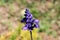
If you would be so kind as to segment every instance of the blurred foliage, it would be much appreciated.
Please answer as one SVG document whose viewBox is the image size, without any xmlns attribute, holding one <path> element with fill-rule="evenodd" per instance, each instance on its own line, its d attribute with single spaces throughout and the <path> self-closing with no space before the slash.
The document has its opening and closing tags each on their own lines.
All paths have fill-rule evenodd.
<svg viewBox="0 0 60 40">
<path fill-rule="evenodd" d="M 4 5 L 5 1 L 6 0 L 0 0 L 0 6 Z"/>
<path fill-rule="evenodd" d="M 39 11 L 36 9 L 31 9 L 31 12 L 34 17 L 37 18 L 40 16 Z"/>
</svg>

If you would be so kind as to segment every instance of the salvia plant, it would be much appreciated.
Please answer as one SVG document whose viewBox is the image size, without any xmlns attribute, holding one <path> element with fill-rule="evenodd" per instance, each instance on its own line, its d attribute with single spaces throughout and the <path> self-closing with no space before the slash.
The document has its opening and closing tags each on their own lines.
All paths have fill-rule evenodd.
<svg viewBox="0 0 60 40">
<path fill-rule="evenodd" d="M 30 32 L 30 34 L 31 40 L 33 40 L 32 35 L 32 30 L 35 28 L 39 28 L 39 20 L 38 20 L 32 17 L 34 16 L 30 13 L 29 9 L 26 9 L 25 12 L 24 16 L 26 16 L 20 21 L 23 23 L 25 23 L 25 27 L 24 25 L 23 30 L 29 30 Z"/>
</svg>

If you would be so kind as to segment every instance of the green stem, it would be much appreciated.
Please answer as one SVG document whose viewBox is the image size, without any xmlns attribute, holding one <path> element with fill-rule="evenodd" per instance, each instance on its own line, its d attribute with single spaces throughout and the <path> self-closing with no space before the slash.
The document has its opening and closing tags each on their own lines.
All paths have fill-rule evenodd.
<svg viewBox="0 0 60 40">
<path fill-rule="evenodd" d="M 31 40 L 33 40 L 32 35 L 32 31 L 30 31 L 30 34 Z"/>
</svg>

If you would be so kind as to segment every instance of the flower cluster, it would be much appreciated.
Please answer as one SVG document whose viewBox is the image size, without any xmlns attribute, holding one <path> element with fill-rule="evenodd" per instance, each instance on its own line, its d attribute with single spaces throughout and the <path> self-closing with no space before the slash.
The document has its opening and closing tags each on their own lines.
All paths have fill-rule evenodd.
<svg viewBox="0 0 60 40">
<path fill-rule="evenodd" d="M 39 28 L 39 21 L 37 19 L 33 19 L 33 17 L 31 13 L 30 13 L 28 9 L 26 9 L 25 12 L 24 16 L 26 17 L 22 19 L 21 22 L 26 24 L 25 25 L 23 28 L 23 30 L 33 30 L 33 28 Z"/>
</svg>

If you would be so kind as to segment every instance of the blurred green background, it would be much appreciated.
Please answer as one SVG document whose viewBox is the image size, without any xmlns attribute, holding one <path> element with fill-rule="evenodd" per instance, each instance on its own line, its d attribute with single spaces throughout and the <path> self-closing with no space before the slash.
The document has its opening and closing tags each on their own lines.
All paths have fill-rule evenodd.
<svg viewBox="0 0 60 40">
<path fill-rule="evenodd" d="M 33 40 L 60 40 L 60 0 L 0 0 L 0 40 L 30 40 L 30 36 L 29 31 L 25 30 L 27 31 L 23 30 L 22 31 L 22 27 L 25 25 L 19 21 L 25 16 L 23 16 L 24 14 L 25 9 L 28 8 L 29 8 L 30 11 L 36 19 L 40 20 L 39 24 L 40 26 L 40 28 L 36 29 L 33 30 Z"/>
</svg>

